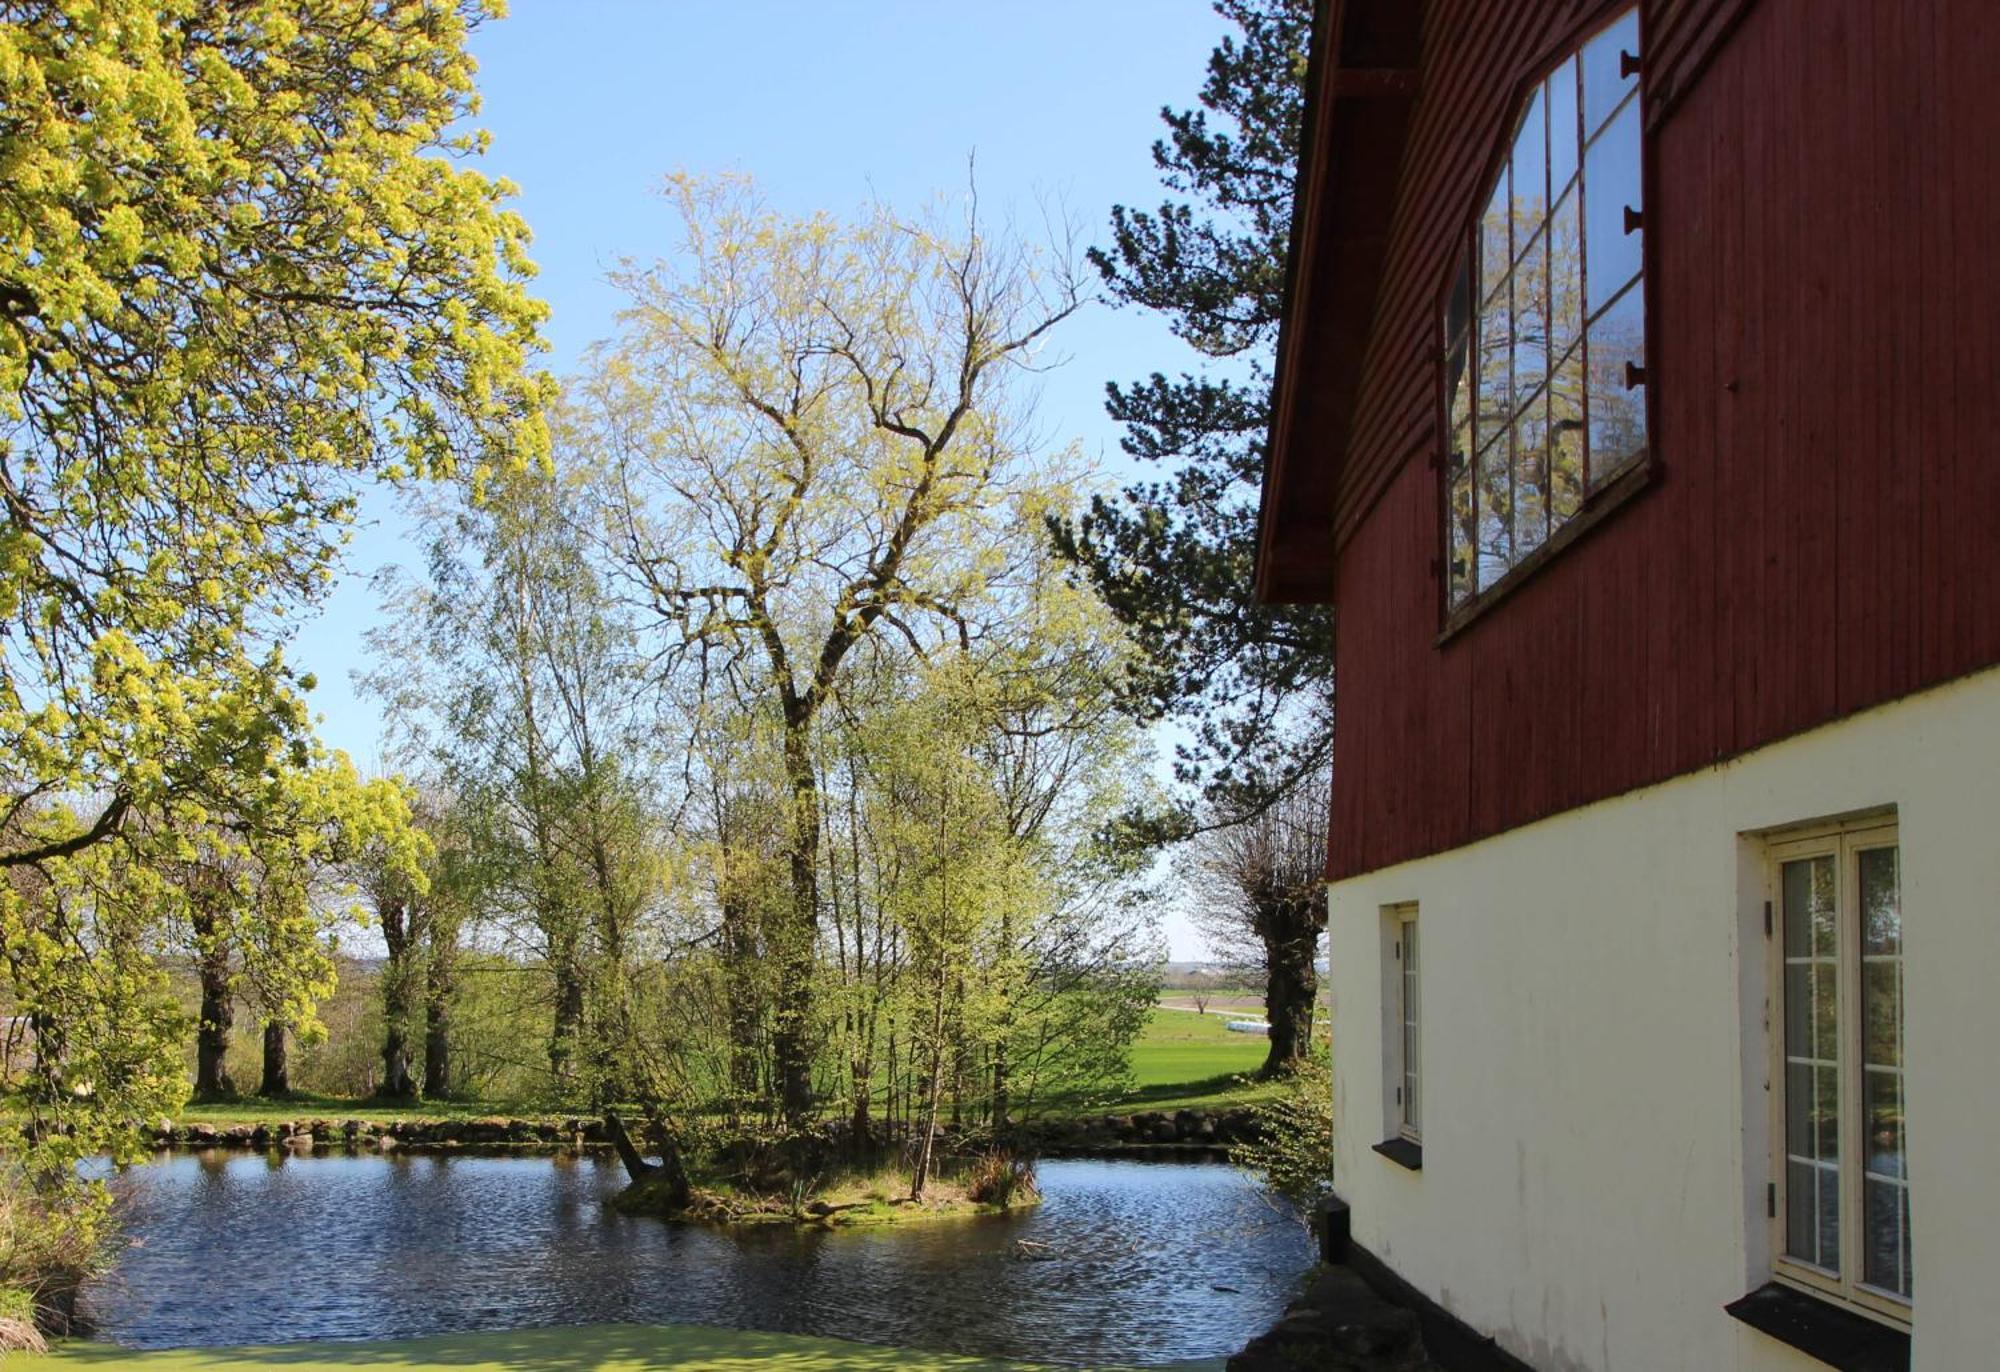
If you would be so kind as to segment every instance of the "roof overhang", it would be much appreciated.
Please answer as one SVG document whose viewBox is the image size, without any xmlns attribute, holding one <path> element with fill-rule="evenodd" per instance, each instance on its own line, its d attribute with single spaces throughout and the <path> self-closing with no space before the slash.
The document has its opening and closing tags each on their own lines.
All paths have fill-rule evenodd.
<svg viewBox="0 0 2000 1372">
<path fill-rule="evenodd" d="M 1262 603 L 1332 603 L 1336 554 L 1333 532 L 1335 505 L 1369 342 L 1412 114 L 1419 95 L 1423 0 L 1321 0 L 1314 25 L 1288 263 L 1285 305 L 1279 334 L 1259 526 L 1255 588 Z"/>
</svg>

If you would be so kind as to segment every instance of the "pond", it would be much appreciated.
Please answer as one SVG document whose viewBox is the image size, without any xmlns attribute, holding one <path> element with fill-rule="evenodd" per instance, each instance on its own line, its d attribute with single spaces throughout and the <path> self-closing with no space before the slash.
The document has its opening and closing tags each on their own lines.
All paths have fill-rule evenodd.
<svg viewBox="0 0 2000 1372">
<path fill-rule="evenodd" d="M 166 1155 L 119 1178 L 131 1247 L 114 1275 L 85 1293 L 101 1337 L 130 1346 L 229 1345 L 332 1338 L 377 1338 L 574 1323 L 674 1321 L 849 1338 L 879 1344 L 1062 1363 L 1165 1363 L 1230 1354 L 1272 1322 L 1313 1257 L 1305 1230 L 1228 1165 L 1055 1159 L 1041 1163 L 1042 1205 L 1016 1215 L 842 1232 L 774 1226 L 725 1232 L 618 1215 L 602 1204 L 624 1181 L 615 1161 L 601 1157 L 285 1156 L 214 1152 Z"/>
</svg>

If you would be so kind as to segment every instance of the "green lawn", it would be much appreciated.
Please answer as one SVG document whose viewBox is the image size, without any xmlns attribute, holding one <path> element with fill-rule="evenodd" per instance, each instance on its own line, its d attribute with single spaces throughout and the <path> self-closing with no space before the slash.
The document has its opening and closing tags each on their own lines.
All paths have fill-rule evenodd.
<svg viewBox="0 0 2000 1372">
<path fill-rule="evenodd" d="M 756 1367 L 784 1372 L 926 1372 L 1004 1372 L 1029 1368 L 1028 1364 L 883 1348 L 837 1340 L 690 1326 L 603 1325 L 448 1335 L 402 1341 L 304 1343 L 261 1348 L 172 1350 L 138 1353 L 102 1344 L 72 1343 L 46 1356 L 12 1355 L 3 1364 L 12 1372 L 79 1372 L 83 1369 L 131 1369 L 135 1372 L 245 1372 L 277 1366 L 299 1372 L 341 1372 L 360 1367 L 395 1368 L 415 1372 L 449 1368 L 491 1372 L 619 1372 L 666 1368 L 713 1369 L 720 1372 Z M 1183 1365 L 1184 1372 L 1222 1368 L 1219 1360 Z"/>
<path fill-rule="evenodd" d="M 1213 1108 L 1245 1104 L 1269 1097 L 1275 1088 L 1249 1079 L 1267 1057 L 1268 1041 L 1262 1036 L 1229 1032 L 1220 1016 L 1164 1009 L 1154 1011 L 1133 1050 L 1134 1091 L 1115 1105 L 1119 1111 Z"/>
</svg>

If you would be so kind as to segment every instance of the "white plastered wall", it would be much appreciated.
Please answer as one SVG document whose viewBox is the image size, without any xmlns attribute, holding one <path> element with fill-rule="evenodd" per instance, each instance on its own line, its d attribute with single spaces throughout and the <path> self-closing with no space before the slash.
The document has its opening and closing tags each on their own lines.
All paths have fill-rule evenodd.
<svg viewBox="0 0 2000 1372">
<path fill-rule="evenodd" d="M 1761 830 L 1893 806 L 1900 826 L 1905 941 L 1907 1089 L 1915 1299 L 1912 1366 L 1919 1372 L 2000 1368 L 2000 670 L 1879 708 L 1705 771 L 1545 820 L 1467 847 L 1338 883 L 1331 888 L 1329 937 L 1335 1053 L 1335 1186 L 1351 1205 L 1354 1238 L 1449 1310 L 1537 1368 L 1709 1372 L 1822 1366 L 1728 1317 L 1722 1307 L 1767 1280 L 1770 1237 L 1764 1199 L 1769 1139 Z M 1382 907 L 1416 901 L 1423 930 L 1423 1170 L 1412 1172 L 1370 1150 L 1395 1132 L 1387 1114 Z"/>
</svg>

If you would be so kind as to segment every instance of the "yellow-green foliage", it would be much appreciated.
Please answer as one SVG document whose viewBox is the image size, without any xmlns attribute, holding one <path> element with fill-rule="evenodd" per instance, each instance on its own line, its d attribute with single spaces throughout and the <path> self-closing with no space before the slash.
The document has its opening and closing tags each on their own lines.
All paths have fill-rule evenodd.
<svg viewBox="0 0 2000 1372">
<path fill-rule="evenodd" d="M 35 1113 L 66 1128 L 41 1134 L 52 1176 L 70 1156 L 117 1144 L 123 1125 L 178 1106 L 183 1021 L 155 958 L 193 950 L 192 892 L 212 901 L 223 921 L 199 939 L 227 938 L 269 1008 L 312 1034 L 314 1002 L 328 990 L 326 868 L 364 848 L 415 873 L 423 855 L 400 785 L 367 781 L 313 738 L 303 678 L 282 657 L 286 627 L 333 583 L 359 480 L 518 468 L 544 459 L 546 379 L 527 371 L 543 310 L 525 293 L 527 228 L 504 205 L 510 190 L 464 165 L 481 140 L 460 122 L 476 107 L 465 34 L 490 6 L 473 1 L 55 0 L 0 10 L 0 623 L 0 918 L 14 1011 L 33 1020 Z"/>
</svg>

